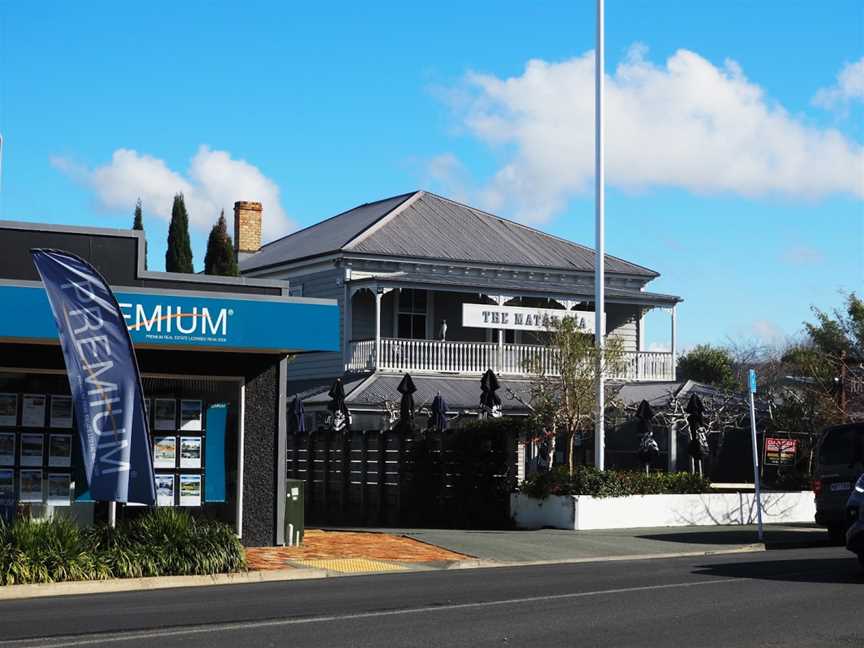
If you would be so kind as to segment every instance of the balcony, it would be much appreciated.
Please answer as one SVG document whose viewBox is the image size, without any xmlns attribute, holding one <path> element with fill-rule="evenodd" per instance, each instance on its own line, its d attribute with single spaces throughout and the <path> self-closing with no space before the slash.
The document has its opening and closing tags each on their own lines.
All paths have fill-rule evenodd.
<svg viewBox="0 0 864 648">
<path fill-rule="evenodd" d="M 346 371 L 383 371 L 421 373 L 447 373 L 467 375 L 480 375 L 490 368 L 502 375 L 517 376 L 527 376 L 526 366 L 532 362 L 540 362 L 545 375 L 557 375 L 557 364 L 555 350 L 548 346 L 517 344 L 499 344 L 488 342 L 469 342 L 381 338 L 380 361 L 376 363 L 375 353 L 376 343 L 374 339 L 351 341 Z M 676 380 L 673 354 L 669 352 L 625 352 L 623 368 L 606 377 L 613 380 L 651 382 Z"/>
</svg>

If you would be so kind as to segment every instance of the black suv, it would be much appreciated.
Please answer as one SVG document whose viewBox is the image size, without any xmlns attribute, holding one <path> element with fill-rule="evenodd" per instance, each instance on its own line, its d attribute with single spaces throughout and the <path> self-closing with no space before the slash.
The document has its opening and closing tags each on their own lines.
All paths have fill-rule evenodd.
<svg viewBox="0 0 864 648">
<path fill-rule="evenodd" d="M 849 523 L 846 505 L 855 484 L 864 471 L 864 423 L 854 423 L 830 427 L 825 430 L 818 444 L 813 483 L 816 507 L 815 523 L 826 526 L 833 540 L 839 544 L 843 543 Z"/>
</svg>

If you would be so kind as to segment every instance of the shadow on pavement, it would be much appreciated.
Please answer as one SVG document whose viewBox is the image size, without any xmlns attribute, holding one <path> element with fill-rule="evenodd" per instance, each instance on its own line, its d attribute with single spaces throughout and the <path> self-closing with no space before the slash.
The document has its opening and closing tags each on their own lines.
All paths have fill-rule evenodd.
<svg viewBox="0 0 864 648">
<path fill-rule="evenodd" d="M 749 544 L 758 542 L 755 530 L 741 530 L 714 530 L 662 533 L 640 534 L 637 538 L 656 541 L 692 544 L 721 545 L 738 545 Z M 825 547 L 832 546 L 832 542 L 825 531 L 820 529 L 802 531 L 788 530 L 769 530 L 765 534 L 765 544 L 768 549 L 773 549 L 815 547 Z"/>
<path fill-rule="evenodd" d="M 864 584 L 864 574 L 855 557 L 850 554 L 850 558 L 832 558 L 793 560 L 733 562 L 701 566 L 694 568 L 694 574 L 730 578 L 769 580 L 801 583 Z"/>
</svg>

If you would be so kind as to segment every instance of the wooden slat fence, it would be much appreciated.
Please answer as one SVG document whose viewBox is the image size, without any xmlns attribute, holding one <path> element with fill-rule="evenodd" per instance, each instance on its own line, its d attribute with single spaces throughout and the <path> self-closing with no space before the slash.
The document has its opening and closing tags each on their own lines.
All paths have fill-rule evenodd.
<svg viewBox="0 0 864 648">
<path fill-rule="evenodd" d="M 467 433 L 463 430 L 404 434 L 398 430 L 361 430 L 345 434 L 322 430 L 300 435 L 289 435 L 287 451 L 287 476 L 306 481 L 306 523 L 315 525 L 488 528 L 506 528 L 509 524 L 509 493 L 515 483 L 516 467 L 516 435 L 504 433 Z"/>
</svg>

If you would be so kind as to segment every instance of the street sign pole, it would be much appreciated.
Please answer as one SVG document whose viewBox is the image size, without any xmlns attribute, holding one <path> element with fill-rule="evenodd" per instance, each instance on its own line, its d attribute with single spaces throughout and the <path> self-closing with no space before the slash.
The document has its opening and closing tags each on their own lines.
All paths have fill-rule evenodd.
<svg viewBox="0 0 864 648">
<path fill-rule="evenodd" d="M 756 374 L 754 369 L 749 369 L 749 399 L 752 449 L 755 495 L 757 515 L 758 537 L 760 543 L 764 538 L 761 499 L 761 494 L 759 468 L 759 459 L 758 455 L 754 395 L 756 391 Z"/>
</svg>

